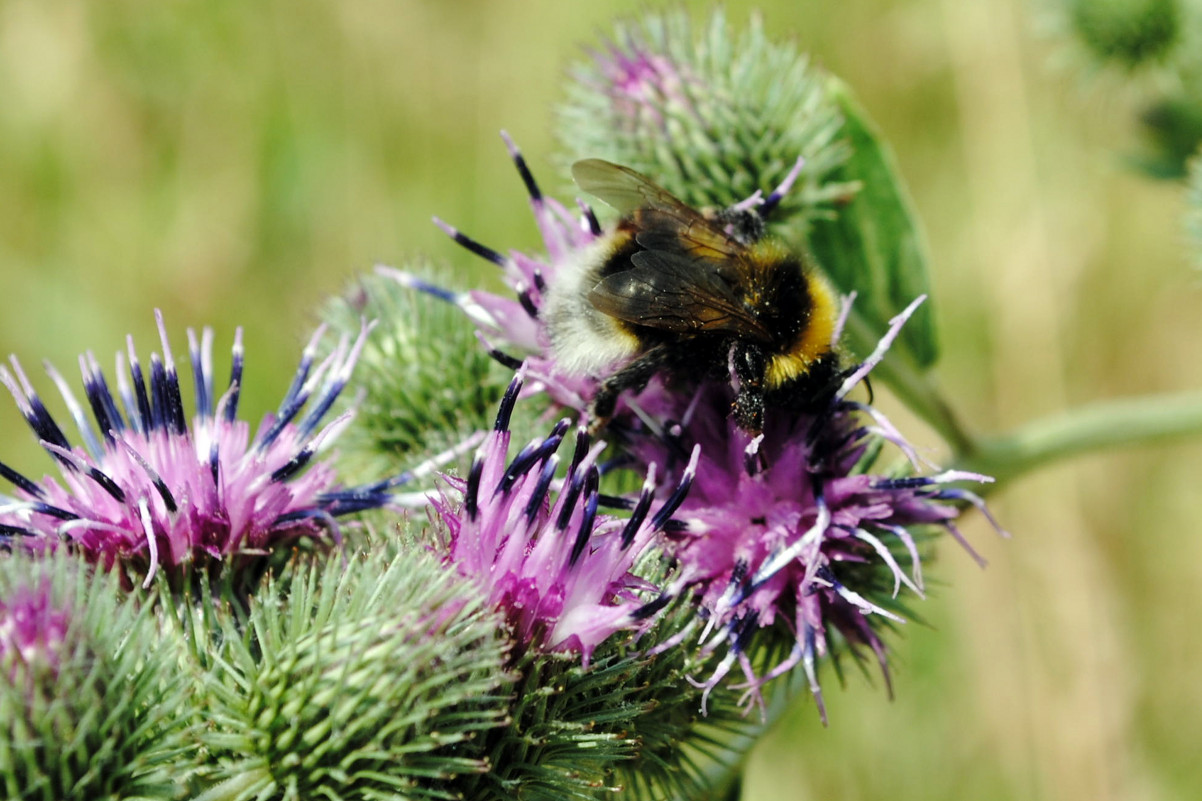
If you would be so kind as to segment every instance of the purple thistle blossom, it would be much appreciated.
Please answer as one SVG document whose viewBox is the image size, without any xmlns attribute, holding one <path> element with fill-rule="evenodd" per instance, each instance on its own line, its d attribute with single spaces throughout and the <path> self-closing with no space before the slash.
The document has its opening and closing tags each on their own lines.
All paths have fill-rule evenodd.
<svg viewBox="0 0 1202 801">
<path fill-rule="evenodd" d="M 32 586 L 22 586 L 10 595 L 0 599 L 0 669 L 8 665 L 8 682 L 15 682 L 19 670 L 42 666 L 56 674 L 60 661 L 60 651 L 66 638 L 69 622 L 67 611 L 54 602 L 49 581 L 43 580 Z"/>
<path fill-rule="evenodd" d="M 702 85 L 700 79 L 689 75 L 687 69 L 665 54 L 655 52 L 636 38 L 634 32 L 626 30 L 623 45 L 610 41 L 603 50 L 589 49 L 597 76 L 582 72 L 577 78 L 583 87 L 610 98 L 613 114 L 612 123 L 625 130 L 636 132 L 651 126 L 665 136 L 670 135 L 664 109 L 669 108 L 697 116 L 688 92 L 684 91 L 688 84 Z"/>
<path fill-rule="evenodd" d="M 432 502 L 445 527 L 447 559 L 465 576 L 479 583 L 493 607 L 503 611 L 518 643 L 554 651 L 580 652 L 586 666 L 596 647 L 619 630 L 646 630 L 665 603 L 659 588 L 632 572 L 636 564 L 659 544 L 660 531 L 687 493 L 698 455 L 696 451 L 680 473 L 676 486 L 666 499 L 656 503 L 655 467 L 648 467 L 645 484 L 627 519 L 597 513 L 602 500 L 599 486 L 601 470 L 596 461 L 605 443 L 592 444 L 583 428 L 577 431 L 574 454 L 562 480 L 555 478 L 560 461 L 557 453 L 570 426 L 567 418 L 556 424 L 547 438 L 533 441 L 508 460 L 510 437 L 508 421 L 524 380 L 519 372 L 503 398 L 495 427 L 480 446 L 466 480 L 445 477 L 453 493 Z"/>
<path fill-rule="evenodd" d="M 700 637 L 703 653 L 723 653 L 716 668 L 702 686 L 713 689 L 737 664 L 743 673 L 749 702 L 762 703 L 760 689 L 770 680 L 802 664 L 824 723 L 826 716 L 816 672 L 817 659 L 829 653 L 830 633 L 836 629 L 852 647 L 866 646 L 876 657 L 888 686 L 887 652 L 879 630 L 882 622 L 904 623 L 905 619 L 880 604 L 882 596 L 896 598 L 902 586 L 923 597 L 920 557 L 911 528 L 934 525 L 947 529 L 980 564 L 984 563 L 957 531 L 958 503 L 969 503 L 982 510 L 997 529 L 979 496 L 952 483 L 992 481 L 987 476 L 955 470 L 919 476 L 920 463 L 913 449 L 880 412 L 845 397 L 882 357 L 903 323 L 918 305 L 917 301 L 896 318 L 877 352 L 849 374 L 828 408 L 817 413 L 770 414 L 763 434 L 754 438 L 739 429 L 729 415 L 731 388 L 711 381 L 692 397 L 660 393 L 643 410 L 648 420 L 673 421 L 629 442 L 637 462 L 666 465 L 670 477 L 685 448 L 702 448 L 691 490 L 669 527 L 667 550 L 680 567 L 669 593 L 697 592 L 705 623 Z M 788 656 L 759 676 L 749 654 L 758 631 L 778 625 L 791 632 L 794 641 Z M 910 462 L 907 475 L 870 474 L 883 443 L 892 443 Z M 878 586 L 881 574 L 892 582 L 892 591 Z M 911 564 L 908 573 L 895 554 L 899 550 Z"/>
<path fill-rule="evenodd" d="M 657 467 L 668 485 L 688 475 L 693 489 L 665 530 L 660 544 L 679 566 L 670 583 L 665 585 L 660 601 L 689 594 L 698 598 L 701 650 L 719 660 L 703 687 L 711 690 L 739 665 L 749 703 L 762 703 L 761 688 L 769 681 L 801 664 L 824 721 L 825 712 L 816 671 L 817 660 L 830 652 L 830 635 L 836 630 L 853 648 L 867 647 L 877 658 L 888 684 L 887 652 L 880 630 L 883 621 L 904 622 L 894 611 L 884 608 L 879 578 L 887 575 L 895 598 L 903 585 L 921 597 L 924 585 L 913 527 L 942 526 L 980 562 L 954 525 L 961 505 L 971 504 L 989 516 L 981 497 L 952 483 L 991 481 L 987 476 L 951 471 L 919 476 L 920 460 L 901 434 L 875 408 L 846 398 L 881 360 L 922 297 L 895 318 L 876 350 L 865 361 L 840 375 L 842 383 L 824 410 L 771 409 L 762 435 L 751 439 L 730 417 L 735 390 L 727 380 L 702 380 L 692 392 L 675 391 L 656 375 L 640 393 L 623 393 L 606 431 L 632 458 L 634 469 Z M 505 256 L 436 221 L 456 242 L 497 265 L 517 300 L 479 291 L 452 293 L 386 267 L 379 272 L 459 306 L 476 326 L 481 339 L 495 359 L 513 367 L 523 363 L 494 344 L 497 340 L 522 352 L 530 390 L 544 392 L 559 406 L 586 412 L 599 384 L 595 378 L 565 373 L 556 362 L 540 317 L 545 287 L 554 282 L 558 270 L 587 254 L 602 232 L 591 210 L 583 203 L 578 221 L 560 204 L 542 195 L 520 153 L 506 135 L 505 141 L 525 183 L 547 253 L 544 260 L 516 252 Z M 755 660 L 760 630 L 782 626 L 793 633 L 788 657 L 758 673 Z M 868 473 L 882 444 L 895 445 L 910 461 L 910 473 L 902 478 Z M 800 159 L 779 187 L 765 199 L 756 194 L 738 206 L 770 210 L 780 203 L 800 173 Z M 854 297 L 847 300 L 833 339 L 837 341 Z M 684 632 L 658 648 L 681 644 Z M 842 581 L 839 577 L 862 567 L 856 577 Z"/>
<path fill-rule="evenodd" d="M 78 429 L 84 447 L 73 446 L 42 402 L 15 356 L 11 358 L 12 371 L 0 366 L 0 381 L 8 388 L 38 440 L 59 466 L 60 478 L 47 477 L 35 482 L 0 462 L 0 474 L 16 487 L 15 498 L 0 497 L 0 546 L 45 550 L 67 543 L 91 561 L 143 576 L 147 587 L 161 567 L 174 575 L 193 562 L 260 556 L 302 536 L 338 541 L 337 516 L 385 505 L 405 476 L 349 490 L 337 486 L 332 465 L 313 460 L 318 451 L 333 441 L 352 416 L 349 411 L 322 426 L 324 418 L 346 383 L 372 326 L 365 323 L 353 345 L 346 338 L 313 369 L 324 326 L 315 333 L 305 349 L 293 382 L 275 415 L 266 415 L 252 440 L 248 423 L 236 418 L 244 364 L 240 327 L 235 334 L 229 387 L 219 399 L 215 396 L 211 329 L 205 329 L 199 343 L 192 329 L 188 331 L 196 414 L 188 427 L 178 377 L 161 313 L 156 313 L 163 353 L 151 355 L 148 381 L 129 337 L 127 377 L 123 353 L 116 356 L 117 396 L 113 395 L 95 357 L 90 352 L 79 358 L 85 393 L 95 424 L 94 429 L 63 377 L 51 365 L 45 365 Z"/>
</svg>

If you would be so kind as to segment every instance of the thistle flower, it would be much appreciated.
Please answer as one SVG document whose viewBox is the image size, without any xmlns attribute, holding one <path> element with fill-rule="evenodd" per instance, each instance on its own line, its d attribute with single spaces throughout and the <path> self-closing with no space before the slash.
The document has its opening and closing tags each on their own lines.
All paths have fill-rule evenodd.
<svg viewBox="0 0 1202 801">
<path fill-rule="evenodd" d="M 723 744 L 747 735 L 749 725 L 735 703 L 736 695 L 719 688 L 705 718 L 699 715 L 700 691 L 684 679 L 695 666 L 692 651 L 672 646 L 692 615 L 688 599 L 664 592 L 672 572 L 662 559 L 662 532 L 689 488 L 692 473 L 686 458 L 673 486 L 658 481 L 656 468 L 648 466 L 642 489 L 632 498 L 606 497 L 598 488 L 608 466 L 598 462 L 604 443 L 592 444 L 583 429 L 576 432 L 575 449 L 565 470 L 558 456 L 571 427 L 566 419 L 510 457 L 510 424 L 525 375 L 521 370 L 502 401 L 494 428 L 481 445 L 466 479 L 445 478 L 449 488 L 433 507 L 441 537 L 435 551 L 505 619 L 512 644 L 506 666 L 516 675 L 506 724 L 483 733 L 478 752 L 489 755 L 490 771 L 476 775 L 465 774 L 456 786 L 456 798 L 593 798 L 621 791 L 623 798 L 695 797 L 712 782 L 705 770 L 717 756 L 733 759 Z M 621 518 L 598 513 L 603 504 L 623 507 L 627 513 Z"/>
<path fill-rule="evenodd" d="M 1101 61 L 1113 63 L 1127 69 L 1134 69 L 1147 63 L 1165 60 L 1183 37 L 1183 13 L 1178 0 L 1066 0 L 1067 10 L 1074 31 L 1082 43 L 1094 57 Z"/>
<path fill-rule="evenodd" d="M 578 219 L 555 199 L 544 196 L 520 152 L 508 134 L 502 131 L 501 135 L 529 194 L 532 210 L 546 249 L 546 257 L 539 257 L 515 251 L 506 255 L 478 242 L 436 217 L 434 222 L 457 243 L 500 268 L 502 278 L 512 291 L 514 298 L 480 290 L 456 293 L 433 284 L 412 273 L 382 266 L 376 271 L 407 287 L 416 289 L 459 307 L 476 328 L 478 336 L 491 357 L 512 370 L 524 369 L 526 392 L 544 391 L 560 406 L 579 412 L 586 411 L 598 385 L 594 379 L 565 372 L 556 364 L 540 314 L 547 285 L 554 280 L 557 271 L 591 245 L 601 234 L 600 226 L 590 209 L 584 206 Z"/>
<path fill-rule="evenodd" d="M 692 206 L 732 206 L 763 187 L 782 183 L 800 156 L 803 162 L 796 191 L 785 198 L 773 221 L 782 224 L 780 234 L 801 234 L 805 222 L 835 198 L 847 198 L 854 185 L 833 180 L 833 173 L 847 160 L 850 150 L 841 137 L 842 115 L 826 92 L 827 74 L 809 63 L 793 44 L 769 41 L 757 16 L 741 36 L 733 35 L 722 11 L 712 15 L 707 25 L 695 32 L 685 12 L 650 16 L 617 26 L 614 36 L 572 69 L 567 100 L 559 107 L 559 137 L 569 161 L 586 157 L 604 158 L 656 177 L 663 187 Z"/>
<path fill-rule="evenodd" d="M 1153 178 L 1175 180 L 1187 177 L 1189 161 L 1202 142 L 1202 62 L 1197 58 L 1202 49 L 1202 27 L 1198 23 L 1199 5 L 1179 0 L 1062 0 L 1049 17 L 1049 28 L 1066 42 L 1064 61 L 1075 67 L 1093 83 L 1101 82 L 1104 92 L 1124 94 L 1135 99 L 1138 109 L 1135 117 L 1141 145 L 1123 158 L 1126 163 Z"/>
<path fill-rule="evenodd" d="M 861 355 L 870 351 L 888 327 L 888 320 L 929 287 L 925 239 L 894 158 L 865 109 L 839 79 L 812 64 L 793 42 L 771 39 L 755 14 L 742 32 L 735 32 L 721 10 L 694 28 L 685 12 L 652 15 L 617 26 L 613 37 L 572 70 L 566 100 L 558 107 L 558 136 L 565 162 L 598 157 L 641 171 L 680 200 L 696 208 L 731 208 L 774 186 L 795 185 L 778 199 L 765 224 L 770 232 L 796 250 L 812 254 L 828 279 L 843 293 L 859 292 L 860 301 L 852 313 L 847 345 Z M 933 314 L 929 302 L 913 317 L 896 349 L 902 364 L 912 359 L 920 369 L 932 366 L 938 353 Z M 876 376 L 904 397 L 912 390 L 889 363 Z M 941 432 L 955 425 L 923 413 Z"/>
<path fill-rule="evenodd" d="M 894 597 L 903 585 L 922 595 L 916 526 L 941 525 L 963 542 L 954 526 L 959 502 L 985 507 L 973 493 L 947 484 L 989 480 L 981 475 L 953 472 L 896 476 L 870 473 L 883 443 L 894 443 L 918 469 L 919 461 L 905 439 L 871 406 L 847 400 L 848 393 L 878 364 L 924 298 L 919 298 L 893 319 L 873 354 L 859 367 L 847 371 L 829 406 L 811 411 L 773 408 L 762 436 L 751 440 L 730 417 L 735 391 L 728 380 L 706 379 L 690 384 L 695 390 L 685 394 L 655 376 L 634 398 L 625 392 L 605 431 L 623 447 L 633 469 L 666 471 L 668 485 L 686 477 L 704 486 L 682 503 L 677 520 L 665 521 L 668 552 L 680 565 L 675 577 L 661 588 L 661 600 L 697 592 L 705 624 L 703 651 L 715 654 L 725 643 L 726 651 L 703 686 L 712 690 L 738 663 L 744 675 L 748 702 L 758 702 L 763 684 L 801 663 L 824 717 L 815 664 L 831 650 L 832 636 L 874 652 L 888 680 L 882 622 L 901 622 Z M 519 253 L 503 255 L 440 222 L 455 241 L 499 266 L 517 301 L 482 292 L 449 293 L 394 270 L 393 278 L 457 304 L 473 321 L 496 359 L 516 366 L 518 359 L 492 343 L 495 339 L 525 355 L 526 383 L 561 407 L 587 411 L 598 386 L 596 379 L 565 373 L 556 361 L 540 316 L 545 288 L 556 280 L 556 274 L 599 236 L 596 220 L 586 206 L 578 223 L 561 205 L 543 196 L 519 152 L 506 136 L 507 145 L 530 194 L 532 207 L 548 252 L 544 261 Z M 790 656 L 762 669 L 757 666 L 775 639 L 759 630 L 791 630 Z M 848 298 L 833 339 L 837 341 L 852 304 Z M 681 468 L 700 447 L 695 475 Z M 777 202 L 788 185 L 768 197 Z M 911 562 L 908 574 L 899 560 Z"/>
<path fill-rule="evenodd" d="M 668 551 L 680 566 L 671 593 L 697 592 L 705 626 L 701 636 L 703 652 L 726 652 L 703 686 L 713 688 L 738 664 L 744 675 L 747 700 L 761 702 L 760 689 L 767 682 L 801 663 L 825 723 L 825 712 L 815 667 L 818 659 L 830 653 L 832 636 L 836 633 L 852 647 L 867 646 L 876 657 L 888 685 L 887 652 L 879 630 L 885 625 L 903 622 L 896 599 L 903 585 L 922 598 L 923 584 L 915 527 L 943 526 L 979 561 L 956 528 L 957 504 L 968 502 L 988 514 L 979 496 L 951 484 L 990 481 L 986 476 L 954 470 L 920 476 L 917 453 L 883 415 L 867 404 L 846 399 L 882 356 L 921 298 L 893 321 L 891 331 L 871 358 L 848 375 L 828 407 L 813 413 L 782 411 L 769 417 L 764 433 L 752 439 L 737 427 L 728 414 L 733 397 L 729 387 L 710 381 L 691 397 L 656 392 L 643 405 L 644 419 L 664 422 L 628 442 L 637 462 L 664 464 L 670 477 L 684 450 L 700 448 L 691 490 L 670 526 Z M 757 674 L 759 641 L 772 642 L 771 630 L 790 632 L 789 657 Z M 892 444 L 908 458 L 908 468 L 900 475 L 873 472 L 884 444 Z"/>
<path fill-rule="evenodd" d="M 7 597 L 0 597 L 0 675 L 8 665 L 8 681 L 16 683 L 18 671 L 31 671 L 43 667 L 56 676 L 61 660 L 61 649 L 67 632 L 68 622 L 68 610 L 53 599 L 49 582 L 43 581 L 32 585 L 22 583 Z"/>
<path fill-rule="evenodd" d="M 0 463 L 0 473 L 16 487 L 15 497 L 0 502 L 0 543 L 42 552 L 64 543 L 107 568 L 117 565 L 128 575 L 143 575 L 147 587 L 161 566 L 175 577 L 189 564 L 211 561 L 242 563 L 305 535 L 327 543 L 340 537 L 335 517 L 388 503 L 390 489 L 405 477 L 349 489 L 338 486 L 331 466 L 313 460 L 350 419 L 349 411 L 321 428 L 323 418 L 346 383 L 371 326 L 364 325 L 353 345 L 345 337 L 333 353 L 313 369 L 320 328 L 304 351 L 295 379 L 275 415 L 266 416 L 252 440 L 247 423 L 236 418 L 244 364 L 240 328 L 235 335 L 229 388 L 215 400 L 211 329 L 205 329 L 200 340 L 189 330 L 189 349 L 195 387 L 195 415 L 190 427 L 186 421 L 179 380 L 161 314 L 155 312 L 164 355 L 152 354 L 148 382 L 129 338 L 127 378 L 123 354 L 116 355 L 119 405 L 92 353 L 80 357 L 85 394 L 95 420 L 94 430 L 64 379 L 52 366 L 46 366 L 75 423 L 84 447 L 74 447 L 44 405 L 15 357 L 0 375 L 37 438 L 59 467 L 61 482 L 50 476 L 36 482 Z"/>
<path fill-rule="evenodd" d="M 196 649 L 198 694 L 206 700 L 206 728 L 199 734 L 207 755 L 200 772 L 208 789 L 205 799 L 468 798 L 454 788 L 488 770 L 488 753 L 477 744 L 490 731 L 505 725 L 514 676 L 505 668 L 506 648 L 499 621 L 470 586 L 422 548 L 399 548 L 396 540 L 356 554 L 303 554 L 289 561 L 279 576 L 270 572 L 243 610 L 226 604 L 198 603 L 184 608 L 185 641 L 218 644 Z"/>
<path fill-rule="evenodd" d="M 534 440 L 507 462 L 510 437 L 508 422 L 524 379 L 519 374 L 503 398 L 494 429 L 478 451 L 466 480 L 446 477 L 458 498 L 445 497 L 433 503 L 445 528 L 446 557 L 464 575 L 478 582 L 491 604 L 505 614 L 516 641 L 522 645 L 581 653 L 586 666 L 595 648 L 620 629 L 646 630 L 662 607 L 657 588 L 631 571 L 658 543 L 658 534 L 688 491 L 697 455 L 682 469 L 675 488 L 666 499 L 654 505 L 655 465 L 649 466 L 644 486 L 627 520 L 599 514 L 601 469 L 596 462 L 604 443 L 592 446 L 584 429 L 577 431 L 575 450 L 559 490 L 550 499 L 559 461 L 557 453 L 570 424 L 562 419 L 544 440 Z"/>
<path fill-rule="evenodd" d="M 187 781 L 189 758 L 195 752 L 189 728 L 191 696 L 185 692 L 175 650 L 164 645 L 145 597 L 123 591 L 116 573 L 99 573 L 64 552 L 36 558 L 18 553 L 0 556 L 0 797 L 15 799 L 74 798 L 178 798 L 179 782 Z"/>
<path fill-rule="evenodd" d="M 415 467 L 426 455 L 454 451 L 475 433 L 488 429 L 512 372 L 499 369 L 476 342 L 475 332 L 454 306 L 430 302 L 427 296 L 380 275 L 360 275 L 345 294 L 327 304 L 322 316 L 335 331 L 353 336 L 358 332 L 363 317 L 379 321 L 358 359 L 354 379 L 356 394 L 353 402 L 356 412 L 355 422 L 340 439 L 339 467 L 344 474 L 365 480 L 397 471 L 398 465 Z M 421 259 L 411 259 L 406 266 L 420 275 L 432 275 L 437 267 Z M 467 450 L 461 470 L 465 472 L 473 444 Z"/>
</svg>

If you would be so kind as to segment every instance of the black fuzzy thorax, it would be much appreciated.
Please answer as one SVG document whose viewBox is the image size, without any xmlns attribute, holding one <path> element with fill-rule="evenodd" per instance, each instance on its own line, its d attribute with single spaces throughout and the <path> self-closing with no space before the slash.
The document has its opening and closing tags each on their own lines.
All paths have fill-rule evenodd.
<svg viewBox="0 0 1202 801">
<path fill-rule="evenodd" d="M 687 344 L 687 350 L 679 355 L 695 373 L 699 361 L 717 362 L 714 366 L 725 372 L 731 343 L 741 340 L 756 342 L 769 355 L 785 353 L 792 349 L 809 323 L 813 305 L 806 268 L 801 258 L 792 253 L 783 255 L 775 245 L 758 242 L 749 245 L 739 257 L 722 264 L 700 260 L 697 269 L 715 272 L 739 299 L 745 312 L 758 323 L 759 329 L 751 327 L 735 330 L 716 330 L 699 328 L 695 331 L 666 331 L 659 327 L 620 320 L 621 325 L 637 337 L 644 350 L 656 345 Z M 641 229 L 637 216 L 620 221 L 615 231 L 616 245 L 601 265 L 597 275 L 599 281 L 637 268 L 632 259 L 637 253 L 647 250 L 639 241 Z"/>
<path fill-rule="evenodd" d="M 612 416 L 619 393 L 630 389 L 638 393 L 655 373 L 682 390 L 709 380 L 732 387 L 732 415 L 741 429 L 755 434 L 762 430 L 765 411 L 770 408 L 819 409 L 829 402 L 839 382 L 839 360 L 830 352 L 804 364 L 782 385 L 768 383 L 774 360 L 807 359 L 803 349 L 804 336 L 812 325 L 815 303 L 810 276 L 801 257 L 770 241 L 745 242 L 733 236 L 715 242 L 712 228 L 698 234 L 687 221 L 656 209 L 641 209 L 617 224 L 608 255 L 595 267 L 596 284 L 588 298 L 598 312 L 607 315 L 638 341 L 638 355 L 603 381 L 594 400 L 593 414 L 602 421 Z"/>
</svg>

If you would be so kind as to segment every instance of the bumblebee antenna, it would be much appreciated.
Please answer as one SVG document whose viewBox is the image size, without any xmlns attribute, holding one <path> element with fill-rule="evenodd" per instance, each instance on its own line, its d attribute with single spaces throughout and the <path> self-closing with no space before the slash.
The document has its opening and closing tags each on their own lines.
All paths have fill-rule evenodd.
<svg viewBox="0 0 1202 801">
<path fill-rule="evenodd" d="M 762 219 L 766 219 L 776 208 L 797 180 L 805 163 L 805 156 L 799 156 L 793 167 L 780 184 L 755 210 Z"/>
</svg>

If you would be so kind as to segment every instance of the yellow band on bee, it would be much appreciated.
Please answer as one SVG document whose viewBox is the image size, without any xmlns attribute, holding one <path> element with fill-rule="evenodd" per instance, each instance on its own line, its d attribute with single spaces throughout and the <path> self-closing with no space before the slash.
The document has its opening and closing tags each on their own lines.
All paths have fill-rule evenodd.
<svg viewBox="0 0 1202 801">
<path fill-rule="evenodd" d="M 814 273 L 810 273 L 808 284 L 811 301 L 809 319 L 795 345 L 788 352 L 772 356 L 765 373 L 765 386 L 771 391 L 805 375 L 814 363 L 831 352 L 835 327 L 838 315 L 838 305 L 835 291 L 824 278 Z"/>
</svg>

